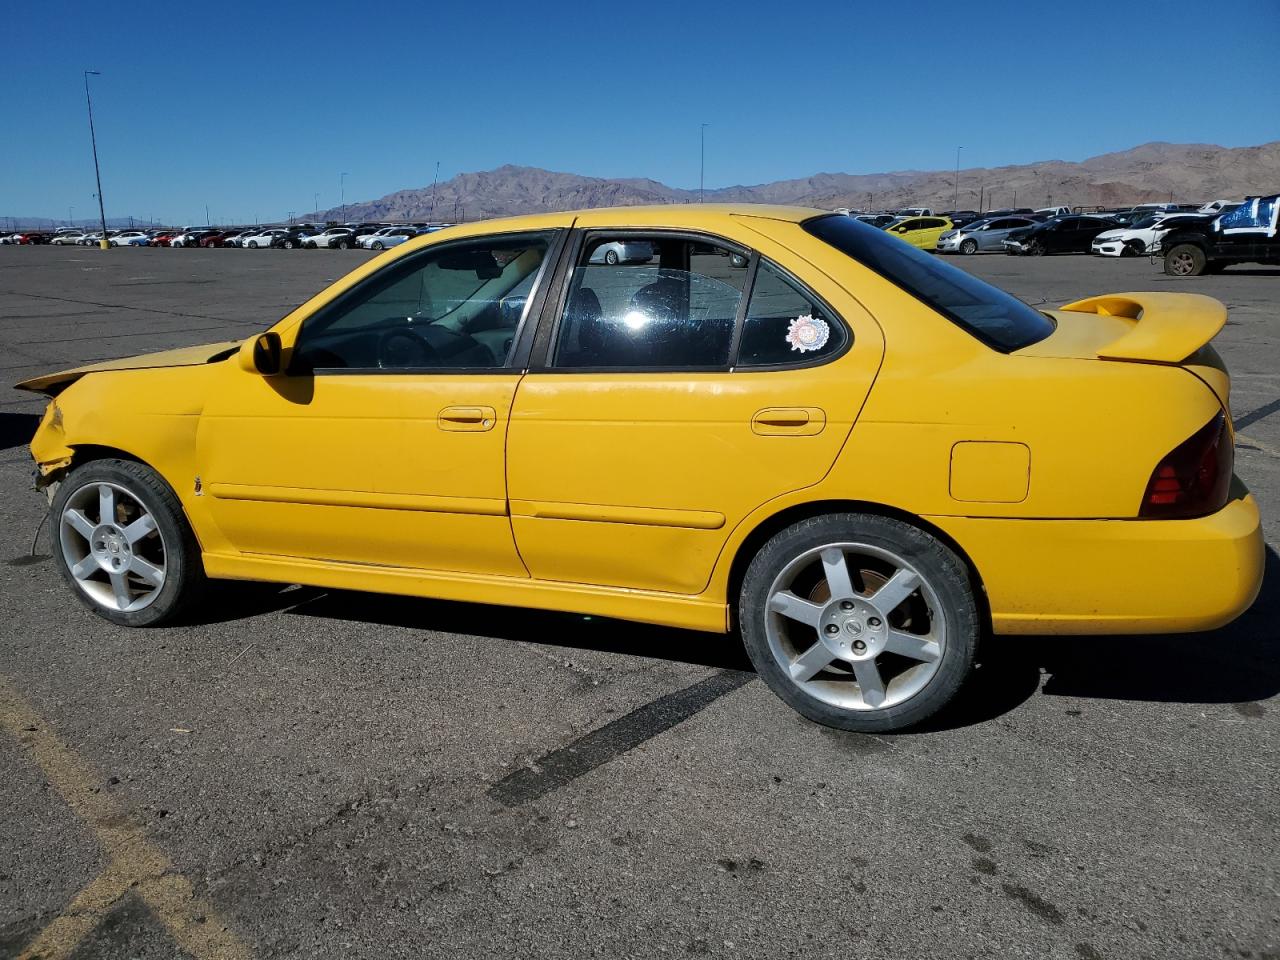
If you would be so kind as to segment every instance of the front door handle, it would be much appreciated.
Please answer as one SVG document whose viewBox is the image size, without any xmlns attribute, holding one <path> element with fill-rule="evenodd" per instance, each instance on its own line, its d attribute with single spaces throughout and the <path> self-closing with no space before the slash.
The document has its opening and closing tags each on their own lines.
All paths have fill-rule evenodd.
<svg viewBox="0 0 1280 960">
<path fill-rule="evenodd" d="M 449 431 L 487 431 L 492 429 L 496 422 L 496 411 L 490 406 L 458 406 L 447 406 L 439 412 L 437 421 L 439 429 Z"/>
<path fill-rule="evenodd" d="M 818 434 L 824 429 L 826 421 L 825 413 L 821 408 L 811 407 L 790 407 L 786 408 L 766 408 L 756 412 L 752 417 L 751 426 L 754 433 L 767 436 L 809 436 Z"/>
</svg>

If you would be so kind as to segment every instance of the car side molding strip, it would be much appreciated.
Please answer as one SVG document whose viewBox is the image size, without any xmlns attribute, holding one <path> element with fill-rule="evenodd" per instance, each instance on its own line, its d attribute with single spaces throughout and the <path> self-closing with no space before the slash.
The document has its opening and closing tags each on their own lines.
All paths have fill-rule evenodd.
<svg viewBox="0 0 1280 960">
<path fill-rule="evenodd" d="M 710 530 L 720 529 L 726 522 L 725 516 L 717 512 L 630 506 L 511 500 L 511 516 L 544 519 L 586 521 Z"/>
<path fill-rule="evenodd" d="M 507 512 L 505 501 L 500 499 L 454 497 L 357 491 L 332 490 L 219 483 L 207 483 L 204 490 L 215 499 L 331 506 L 495 516 L 505 516 Z"/>
</svg>

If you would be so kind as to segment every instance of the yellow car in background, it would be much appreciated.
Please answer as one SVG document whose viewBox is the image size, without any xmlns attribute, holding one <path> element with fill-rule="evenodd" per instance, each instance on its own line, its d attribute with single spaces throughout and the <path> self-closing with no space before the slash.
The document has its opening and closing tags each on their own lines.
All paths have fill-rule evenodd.
<svg viewBox="0 0 1280 960">
<path fill-rule="evenodd" d="M 1228 375 L 1209 342 L 1225 324 L 1225 307 L 1203 296 L 1136 292 L 1091 298 L 1046 313 L 845 215 L 789 207 L 673 205 L 558 213 L 460 225 L 414 239 L 363 265 L 248 341 L 169 351 L 37 377 L 19 385 L 52 397 L 31 446 L 41 484 L 51 495 L 52 554 L 73 595 L 105 620 L 136 627 L 168 622 L 197 603 L 208 578 L 260 580 L 569 611 L 714 632 L 739 631 L 761 678 L 785 701 L 810 719 L 842 729 L 891 730 L 920 722 L 950 701 L 970 672 L 983 633 L 1161 633 L 1215 628 L 1247 609 L 1259 590 L 1264 560 L 1258 507 L 1234 475 Z M 597 253 L 621 246 L 646 255 L 609 260 Z M 476 633 L 484 633 L 485 606 L 475 607 Z"/>
<path fill-rule="evenodd" d="M 907 217 L 887 226 L 884 231 L 917 248 L 931 252 L 935 251 L 939 238 L 954 227 L 952 221 L 944 217 L 925 217 Z"/>
</svg>

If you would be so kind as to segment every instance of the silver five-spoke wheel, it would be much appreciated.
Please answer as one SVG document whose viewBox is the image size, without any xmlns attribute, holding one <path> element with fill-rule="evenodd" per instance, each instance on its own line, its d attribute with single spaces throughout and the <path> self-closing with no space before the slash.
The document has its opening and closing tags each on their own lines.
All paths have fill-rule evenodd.
<svg viewBox="0 0 1280 960">
<path fill-rule="evenodd" d="M 79 487 L 66 498 L 59 519 L 59 539 L 64 561 L 75 583 L 90 598 L 107 609 L 120 612 L 135 612 L 146 608 L 155 600 L 166 580 L 166 546 L 156 519 L 140 500 L 120 485 L 97 480 Z"/>
<path fill-rule="evenodd" d="M 947 646 L 947 621 L 935 589 L 918 569 L 893 552 L 870 544 L 843 541 L 812 548 L 794 558 L 778 574 L 768 591 L 765 631 L 770 652 L 787 677 L 806 694 L 837 709 L 865 711 L 891 707 L 915 696 L 935 677 Z"/>
</svg>

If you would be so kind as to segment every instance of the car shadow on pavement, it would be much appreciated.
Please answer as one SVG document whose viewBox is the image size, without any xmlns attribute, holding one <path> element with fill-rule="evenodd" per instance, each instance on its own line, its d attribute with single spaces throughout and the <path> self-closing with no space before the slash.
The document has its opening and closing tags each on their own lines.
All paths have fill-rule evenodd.
<svg viewBox="0 0 1280 960">
<path fill-rule="evenodd" d="M 994 637 L 984 643 L 979 669 L 956 701 L 914 732 L 938 731 L 981 723 L 1008 712 L 1039 691 L 1045 696 L 1191 704 L 1256 704 L 1280 692 L 1280 558 L 1275 549 L 1267 547 L 1262 588 L 1253 606 L 1232 623 L 1215 631 L 1190 634 Z"/>
<path fill-rule="evenodd" d="M 1255 605 L 1232 624 L 1215 631 L 1193 634 L 1129 636 L 990 637 L 984 642 L 975 674 L 951 705 L 906 734 L 937 732 L 982 724 L 1012 711 L 1039 693 L 1048 696 L 1191 704 L 1252 704 L 1280 693 L 1280 555 L 1268 547 L 1263 586 Z M 479 636 L 649 658 L 738 671 L 753 670 L 737 635 L 711 634 L 573 614 L 386 595 L 257 584 L 226 585 L 224 598 L 206 608 L 204 623 L 231 620 L 284 610 L 291 614 L 408 629 Z"/>
<path fill-rule="evenodd" d="M 330 590 L 292 606 L 289 613 L 445 633 L 452 633 L 658 659 L 726 669 L 750 671 L 752 667 L 736 635 L 732 636 L 661 627 L 606 618 L 528 609 Z"/>
<path fill-rule="evenodd" d="M 39 414 L 13 413 L 0 413 L 0 451 L 27 445 L 32 440 L 40 421 Z"/>
</svg>

